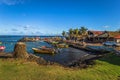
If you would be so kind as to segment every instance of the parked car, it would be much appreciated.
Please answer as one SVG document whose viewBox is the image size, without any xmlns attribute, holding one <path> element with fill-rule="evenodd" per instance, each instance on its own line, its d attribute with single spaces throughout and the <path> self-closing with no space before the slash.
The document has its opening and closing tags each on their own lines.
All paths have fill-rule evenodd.
<svg viewBox="0 0 120 80">
<path fill-rule="evenodd" d="M 115 43 L 117 44 L 115 45 L 120 47 L 120 43 Z"/>
<path fill-rule="evenodd" d="M 107 41 L 103 43 L 103 45 L 108 46 L 120 46 L 120 43 L 118 43 L 114 41 Z"/>
</svg>

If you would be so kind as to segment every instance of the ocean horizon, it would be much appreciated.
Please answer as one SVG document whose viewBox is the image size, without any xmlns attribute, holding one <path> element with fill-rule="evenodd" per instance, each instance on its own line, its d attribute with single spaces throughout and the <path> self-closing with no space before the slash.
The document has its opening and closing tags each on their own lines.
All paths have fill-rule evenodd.
<svg viewBox="0 0 120 80">
<path fill-rule="evenodd" d="M 1 36 L 26 36 L 24 37 L 29 36 L 35 36 L 48 37 L 48 36 L 53 37 L 60 36 L 61 37 L 63 35 L 0 35 Z"/>
</svg>

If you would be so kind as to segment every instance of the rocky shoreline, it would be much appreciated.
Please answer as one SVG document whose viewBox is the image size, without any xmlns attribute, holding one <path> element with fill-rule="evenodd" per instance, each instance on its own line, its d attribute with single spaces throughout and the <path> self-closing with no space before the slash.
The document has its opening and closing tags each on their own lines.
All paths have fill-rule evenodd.
<svg viewBox="0 0 120 80">
<path fill-rule="evenodd" d="M 40 40 L 40 38 L 31 38 L 25 37 L 21 39 L 17 42 L 34 42 Z"/>
<path fill-rule="evenodd" d="M 33 61 L 37 63 L 37 64 L 44 65 L 53 65 L 54 64 L 63 65 L 55 62 L 47 61 L 41 57 L 39 55 L 39 57 L 33 54 L 30 54 L 26 52 L 26 45 L 24 43 L 20 42 L 19 42 L 15 45 L 14 52 L 12 53 L 3 53 L 5 52 L 0 53 L 0 58 L 5 59 L 7 58 L 12 59 L 17 59 L 15 58 L 21 59 L 25 59 L 29 61 L 32 61 L 33 63 Z M 94 65 L 90 63 L 93 63 L 93 59 L 90 60 L 90 59 L 83 60 L 77 59 L 75 60 L 74 60 L 70 62 L 65 65 L 62 66 L 69 67 L 75 67 L 84 68 L 90 65 Z"/>
<path fill-rule="evenodd" d="M 73 51 L 77 52 L 76 51 L 77 49 L 78 50 L 79 53 L 84 54 L 80 56 L 83 56 L 76 59 L 73 59 L 73 60 L 66 63 L 65 64 L 57 63 L 53 61 L 47 61 L 41 57 L 39 56 L 35 56 L 37 55 L 27 53 L 26 46 L 24 42 L 32 41 L 36 41 L 32 38 L 25 38 L 21 40 L 18 41 L 21 41 L 17 43 L 14 48 L 14 52 L 12 53 L 0 53 L 0 58 L 18 58 L 27 59 L 29 61 L 33 61 L 39 64 L 46 65 L 58 64 L 66 67 L 74 67 L 85 68 L 89 66 L 89 65 L 93 65 L 95 64 L 94 61 L 95 60 L 100 58 L 104 56 L 104 54 L 107 54 L 108 52 L 99 51 L 96 52 L 95 50 L 88 49 L 83 45 L 81 44 L 77 45 L 79 44 L 67 43 L 71 48 L 69 50 L 71 51 L 65 50 L 64 50 L 61 52 L 68 54 L 72 53 L 73 54 L 74 54 Z M 21 42 L 22 40 L 23 42 Z M 80 49 L 80 52 L 79 51 Z M 95 54 L 96 53 L 98 54 Z"/>
</svg>

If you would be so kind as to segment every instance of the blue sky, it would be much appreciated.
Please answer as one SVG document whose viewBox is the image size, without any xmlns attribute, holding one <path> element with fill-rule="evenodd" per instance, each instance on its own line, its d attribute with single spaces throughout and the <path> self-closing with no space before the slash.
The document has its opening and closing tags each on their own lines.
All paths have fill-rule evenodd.
<svg viewBox="0 0 120 80">
<path fill-rule="evenodd" d="M 67 30 L 66 31 L 70 28 L 80 28 L 81 26 L 85 26 L 90 30 L 115 30 L 120 29 L 120 0 L 0 0 L 0 35 L 24 35 L 45 35 L 60 34 L 63 30 Z"/>
</svg>

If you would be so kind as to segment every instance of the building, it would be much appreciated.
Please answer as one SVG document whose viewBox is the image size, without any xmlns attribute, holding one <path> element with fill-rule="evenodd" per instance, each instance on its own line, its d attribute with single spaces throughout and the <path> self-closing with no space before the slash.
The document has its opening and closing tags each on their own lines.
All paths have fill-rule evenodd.
<svg viewBox="0 0 120 80">
<path fill-rule="evenodd" d="M 104 33 L 104 31 L 88 31 L 88 35 L 86 39 L 87 42 L 99 42 L 98 36 Z"/>
<path fill-rule="evenodd" d="M 115 41 L 119 42 L 120 40 L 120 32 L 110 31 L 88 31 L 87 43 L 88 42 L 102 42 L 100 43 L 107 41 Z"/>
<path fill-rule="evenodd" d="M 88 31 L 88 37 L 95 37 L 104 33 L 104 31 Z"/>
<path fill-rule="evenodd" d="M 100 41 L 100 42 L 111 41 L 115 41 L 115 37 L 118 38 L 116 36 L 120 35 L 120 33 L 119 32 L 109 31 L 105 31 L 104 33 L 98 36 L 98 37 Z"/>
<path fill-rule="evenodd" d="M 118 43 L 120 43 L 120 35 L 118 35 L 114 37 L 115 41 Z"/>
</svg>

